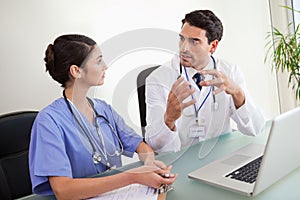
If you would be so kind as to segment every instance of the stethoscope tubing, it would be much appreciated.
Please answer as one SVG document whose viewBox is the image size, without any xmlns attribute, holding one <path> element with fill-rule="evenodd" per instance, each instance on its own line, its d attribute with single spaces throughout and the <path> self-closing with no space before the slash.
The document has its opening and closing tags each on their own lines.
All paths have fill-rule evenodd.
<svg viewBox="0 0 300 200">
<path fill-rule="evenodd" d="M 87 98 L 95 114 L 95 124 L 97 131 L 99 127 L 97 121 L 96 121 L 98 117 L 100 117 L 105 120 L 105 121 L 116 136 L 121 149 L 120 149 L 119 153 L 117 150 L 113 153 L 115 154 L 110 154 L 106 151 L 101 153 L 105 154 L 104 155 L 106 159 L 107 164 L 109 164 L 108 161 L 107 155 L 112 157 L 113 156 L 118 156 L 122 154 L 124 149 L 123 145 L 118 135 L 112 126 L 109 121 L 105 116 L 98 114 L 94 107 L 94 104 L 91 99 Z M 82 131 L 85 135 L 92 148 L 93 152 L 92 156 L 94 160 L 95 165 L 96 164 L 100 163 L 101 159 L 101 157 L 97 150 L 96 146 L 95 145 L 92 141 L 92 140 L 83 127 L 79 120 L 74 113 L 69 102 L 67 98 L 66 99 L 65 91 L 63 91 L 63 96 L 69 110 Z M 100 156 L 98 162 L 95 162 L 95 156 Z M 103 148 L 105 148 L 105 146 L 104 141 L 103 142 Z M 102 140 L 103 140 L 105 140 L 103 138 L 102 136 Z M 99 131 L 98 134 L 100 134 Z"/>
</svg>

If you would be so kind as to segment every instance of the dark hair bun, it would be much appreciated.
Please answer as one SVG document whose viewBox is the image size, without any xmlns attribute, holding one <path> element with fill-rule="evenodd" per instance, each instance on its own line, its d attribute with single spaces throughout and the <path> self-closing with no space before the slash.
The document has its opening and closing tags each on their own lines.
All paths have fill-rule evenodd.
<svg viewBox="0 0 300 200">
<path fill-rule="evenodd" d="M 44 61 L 45 61 L 46 69 L 54 80 L 61 84 L 62 87 L 65 87 L 66 83 L 70 78 L 69 73 L 69 69 L 71 65 L 77 65 L 79 68 L 92 50 L 96 44 L 96 42 L 90 38 L 83 35 L 71 34 L 69 35 L 63 35 L 55 39 L 54 44 L 49 44 L 45 52 L 45 56 Z"/>
</svg>

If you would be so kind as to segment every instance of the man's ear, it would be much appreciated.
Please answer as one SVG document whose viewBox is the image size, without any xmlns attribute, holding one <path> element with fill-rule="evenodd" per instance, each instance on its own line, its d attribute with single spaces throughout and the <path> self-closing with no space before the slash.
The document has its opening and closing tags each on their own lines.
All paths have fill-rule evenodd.
<svg viewBox="0 0 300 200">
<path fill-rule="evenodd" d="M 76 65 L 71 65 L 69 69 L 70 74 L 74 79 L 79 78 L 81 78 L 81 72 L 80 68 Z"/>
<path fill-rule="evenodd" d="M 211 42 L 211 46 L 210 53 L 213 54 L 215 52 L 218 45 L 219 40 L 218 42 L 218 40 L 215 40 Z"/>
</svg>

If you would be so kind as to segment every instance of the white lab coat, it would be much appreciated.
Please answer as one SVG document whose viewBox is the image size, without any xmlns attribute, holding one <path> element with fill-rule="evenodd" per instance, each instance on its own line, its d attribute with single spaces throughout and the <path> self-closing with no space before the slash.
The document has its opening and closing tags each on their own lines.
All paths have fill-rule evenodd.
<svg viewBox="0 0 300 200">
<path fill-rule="evenodd" d="M 204 98 L 209 94 L 210 87 L 203 87 L 200 91 L 195 82 L 191 78 L 196 71 L 192 68 L 186 68 L 186 74 L 183 66 L 181 76 L 184 76 L 187 81 L 187 74 L 191 84 L 196 90 L 193 96 L 197 101 L 196 106 L 197 110 L 204 101 L 204 103 L 198 114 L 198 126 L 201 127 L 201 134 L 197 136 L 191 136 L 191 127 L 196 126 L 196 116 L 194 106 L 190 106 L 184 109 L 182 115 L 176 122 L 176 131 L 171 131 L 164 122 L 164 117 L 168 96 L 172 86 L 180 74 L 179 65 L 179 58 L 176 54 L 173 59 L 152 72 L 146 80 L 146 95 L 147 113 L 146 142 L 157 152 L 178 151 L 183 148 L 188 146 L 193 143 L 201 141 L 218 136 L 222 134 L 231 132 L 230 117 L 235 122 L 239 131 L 246 135 L 257 135 L 262 131 L 265 122 L 264 117 L 259 109 L 253 103 L 250 96 L 247 91 L 244 77 L 237 65 L 230 64 L 221 59 L 215 58 L 217 70 L 221 71 L 241 87 L 245 95 L 245 104 L 236 110 L 232 97 L 224 92 L 215 95 L 216 103 L 215 105 L 211 92 L 205 102 Z M 212 59 L 205 69 L 213 69 Z M 192 97 L 188 97 L 186 101 L 191 100 Z M 206 78 L 210 79 L 207 75 Z"/>
</svg>

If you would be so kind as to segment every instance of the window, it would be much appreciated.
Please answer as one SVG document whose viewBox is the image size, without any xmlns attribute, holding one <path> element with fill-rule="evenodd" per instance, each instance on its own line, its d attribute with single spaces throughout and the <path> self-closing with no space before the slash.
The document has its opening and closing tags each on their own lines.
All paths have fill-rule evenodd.
<svg viewBox="0 0 300 200">
<path fill-rule="evenodd" d="M 295 28 L 300 22 L 300 13 L 298 12 L 294 12 L 294 16 Z M 294 10 L 300 11 L 300 1 L 298 0 L 293 0 L 293 6 Z"/>
</svg>

